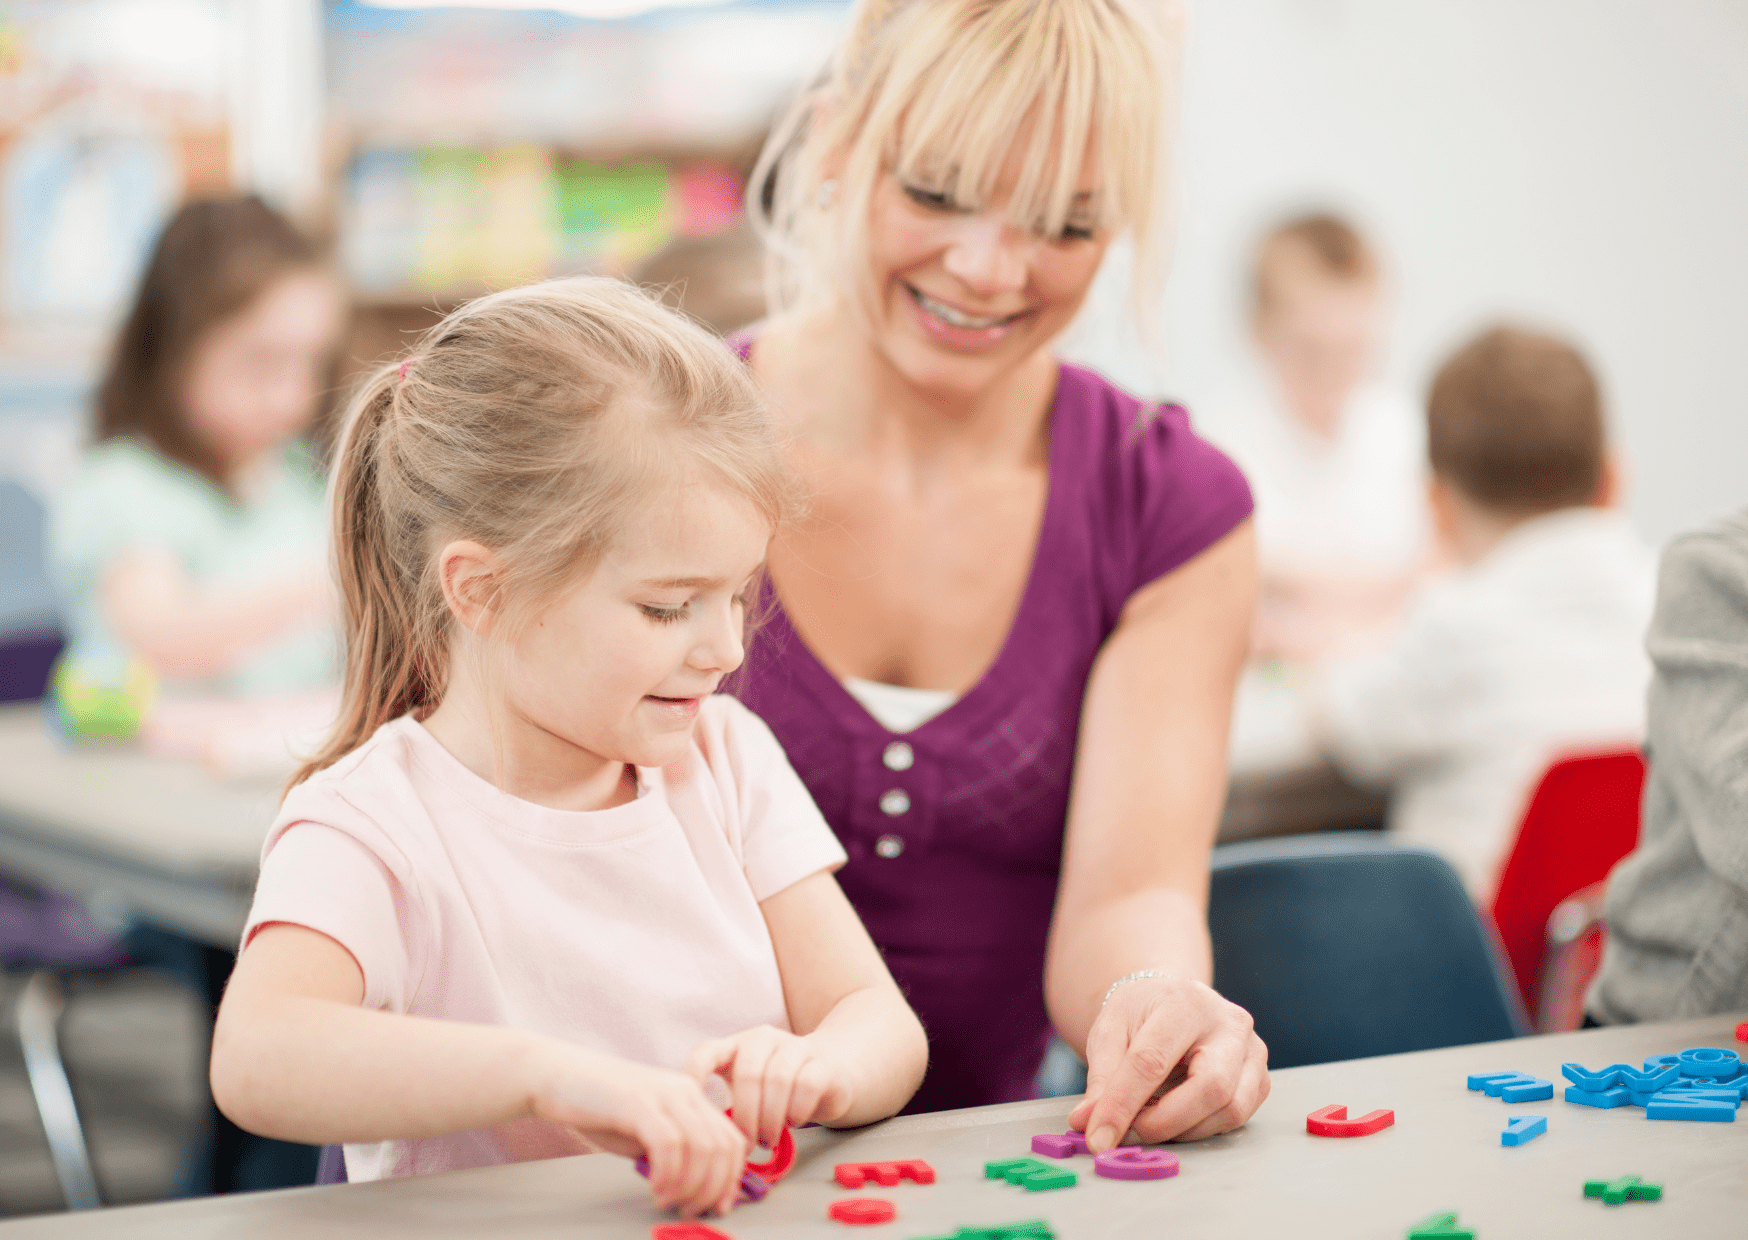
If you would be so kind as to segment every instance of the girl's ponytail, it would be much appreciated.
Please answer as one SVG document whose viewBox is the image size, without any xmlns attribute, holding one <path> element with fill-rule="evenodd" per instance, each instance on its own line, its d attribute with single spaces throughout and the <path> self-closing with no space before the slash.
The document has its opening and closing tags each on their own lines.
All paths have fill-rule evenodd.
<svg viewBox="0 0 1748 1240">
<path fill-rule="evenodd" d="M 373 374 L 355 396 L 343 426 L 330 485 L 330 507 L 335 566 L 345 621 L 345 662 L 340 713 L 326 744 L 295 773 L 287 787 L 296 785 L 364 743 L 384 722 L 437 702 L 443 686 L 433 681 L 444 660 L 431 647 L 442 635 L 415 613 L 418 591 L 402 578 L 404 569 L 397 562 L 394 525 L 384 508 L 382 470 L 394 453 L 393 426 L 396 403 L 406 366 L 391 363 Z"/>
</svg>

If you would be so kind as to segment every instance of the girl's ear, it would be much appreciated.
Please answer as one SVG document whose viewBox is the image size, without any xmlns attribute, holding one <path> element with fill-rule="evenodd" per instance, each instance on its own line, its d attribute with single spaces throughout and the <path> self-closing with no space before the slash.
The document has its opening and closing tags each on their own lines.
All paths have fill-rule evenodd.
<svg viewBox="0 0 1748 1240">
<path fill-rule="evenodd" d="M 439 554 L 440 582 L 446 604 L 458 622 L 468 630 L 483 636 L 489 634 L 491 624 L 497 614 L 501 581 L 501 565 L 497 555 L 479 543 L 468 540 L 458 540 L 444 545 Z"/>
</svg>

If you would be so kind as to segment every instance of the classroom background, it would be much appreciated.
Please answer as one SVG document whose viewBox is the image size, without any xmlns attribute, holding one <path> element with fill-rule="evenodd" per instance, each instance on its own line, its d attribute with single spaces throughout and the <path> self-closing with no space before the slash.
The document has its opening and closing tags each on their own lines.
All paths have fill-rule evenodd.
<svg viewBox="0 0 1748 1240">
<path fill-rule="evenodd" d="M 720 308 L 686 307 L 724 328 L 757 318 L 741 202 L 763 135 L 791 93 L 818 69 L 847 11 L 839 0 L 589 0 L 451 5 L 385 0 L 6 0 L 0 21 L 0 644 L 52 643 L 60 607 L 42 569 L 41 515 L 71 478 L 88 435 L 91 394 L 154 237 L 171 212 L 189 197 L 255 191 L 331 248 L 352 302 L 342 370 L 356 374 L 467 297 L 543 276 L 603 271 L 661 282 L 732 270 Z M 1189 6 L 1173 168 L 1172 271 L 1155 331 L 1139 330 L 1127 292 L 1130 252 L 1116 246 L 1064 350 L 1139 393 L 1211 409 L 1257 365 L 1248 332 L 1250 266 L 1258 237 L 1277 219 L 1315 209 L 1352 219 L 1378 249 L 1390 299 L 1380 379 L 1419 398 L 1439 360 L 1482 325 L 1503 318 L 1552 327 L 1581 346 L 1600 372 L 1632 525 L 1652 546 L 1748 500 L 1748 398 L 1735 365 L 1748 335 L 1748 74 L 1748 9 L 1736 0 L 1598 5 L 1569 0 L 1222 0 Z M 72 1004 L 62 1035 L 105 1203 L 175 1196 L 204 1115 L 204 1015 L 173 981 L 135 969 L 67 977 Z M 1377 820 L 1383 801 L 1319 766 L 1286 678 L 1258 673 L 1242 691 L 1224 840 Z M 0 1217 L 60 1209 L 64 1200 L 17 1039 L 0 1034 Z M 80 813 L 104 817 L 106 800 L 145 799 L 170 820 L 192 776 L 145 773 L 141 783 L 65 789 Z M 243 757 L 201 804 L 252 805 L 260 775 Z M 130 894 L 87 895 L 94 916 L 127 917 Z M 8 966 L 3 1006 L 11 1013 L 28 974 Z M 0 875 L 24 863 L 0 839 Z"/>
</svg>

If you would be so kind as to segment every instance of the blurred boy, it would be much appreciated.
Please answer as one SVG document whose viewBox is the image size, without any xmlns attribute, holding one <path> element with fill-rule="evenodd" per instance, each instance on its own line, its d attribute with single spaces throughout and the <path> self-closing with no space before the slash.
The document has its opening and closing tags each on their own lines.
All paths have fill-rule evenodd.
<svg viewBox="0 0 1748 1240">
<path fill-rule="evenodd" d="M 1255 652 L 1263 658 L 1311 659 L 1347 646 L 1392 619 L 1425 563 L 1430 535 L 1425 502 L 1424 444 L 1419 415 L 1409 397 L 1373 380 L 1386 306 L 1380 263 L 1354 227 L 1332 215 L 1312 214 L 1281 224 L 1259 246 L 1254 273 L 1252 331 L 1267 373 L 1262 389 L 1210 411 L 1208 431 L 1245 469 L 1257 498 L 1256 521 L 1263 576 Z"/>
<path fill-rule="evenodd" d="M 1642 737 L 1649 666 L 1642 644 L 1653 601 L 1653 560 L 1613 508 L 1614 471 L 1607 457 L 1598 384 L 1574 348 L 1549 336 L 1502 326 L 1486 332 L 1447 361 L 1434 380 L 1426 409 L 1432 509 L 1440 541 L 1458 567 L 1450 578 L 1426 590 L 1386 649 L 1330 667 L 1321 689 L 1325 742 L 1332 758 L 1352 778 L 1394 786 L 1389 830 L 1404 841 L 1432 848 L 1450 860 L 1477 902 L 1489 899 L 1529 793 L 1553 756 L 1569 748 L 1637 744 Z"/>
</svg>

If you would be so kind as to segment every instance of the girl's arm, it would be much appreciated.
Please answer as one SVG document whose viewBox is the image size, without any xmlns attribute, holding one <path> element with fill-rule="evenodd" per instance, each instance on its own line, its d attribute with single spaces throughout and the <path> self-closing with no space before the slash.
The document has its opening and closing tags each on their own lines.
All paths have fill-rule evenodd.
<svg viewBox="0 0 1748 1240">
<path fill-rule="evenodd" d="M 837 1127 L 859 1126 L 895 1115 L 920 1085 L 927 1062 L 927 1042 L 920 1024 L 891 977 L 870 938 L 833 877 L 823 870 L 766 899 L 761 906 L 775 947 L 793 1034 L 765 1027 L 699 1045 L 687 1064 L 689 1074 L 721 1073 L 730 1083 L 735 1120 L 749 1137 L 774 1146 L 784 1126 L 815 1122 Z"/>
<path fill-rule="evenodd" d="M 477 1129 L 531 1116 L 577 1129 L 595 1144 L 616 1153 L 651 1157 L 651 1187 L 658 1205 L 695 1213 L 732 1208 L 747 1150 L 746 1139 L 708 1100 L 698 1079 L 592 1052 L 555 1038 L 512 1028 L 429 1019 L 362 1009 L 364 977 L 349 951 L 324 934 L 299 926 L 275 923 L 258 932 L 241 955 L 222 1002 L 214 1033 L 210 1074 L 214 1102 L 241 1127 L 264 1135 L 312 1144 L 410 1139 Z"/>
<path fill-rule="evenodd" d="M 105 569 L 100 588 L 100 605 L 118 637 L 144 660 L 168 675 L 195 678 L 223 674 L 251 649 L 307 625 L 335 609 L 334 593 L 325 568 L 317 561 L 249 585 L 201 587 L 174 556 L 160 551 L 126 555 Z"/>
<path fill-rule="evenodd" d="M 1194 1139 L 1243 1124 L 1267 1095 L 1266 1049 L 1252 1030 L 1250 1016 L 1211 990 L 1211 950 L 1206 924 L 1209 855 L 1225 793 L 1229 720 L 1236 679 L 1245 656 L 1257 586 L 1253 533 L 1248 521 L 1198 557 L 1135 593 L 1093 666 L 1081 726 L 1061 881 L 1046 960 L 1046 997 L 1056 1028 L 1089 1062 L 1088 1096 L 1069 1118 L 1099 1150 L 1118 1143 L 1132 1127 L 1144 1140 Z M 1146 969 L 1173 975 L 1128 982 L 1104 998 L 1116 980 Z M 1156 1089 L 1173 1086 L 1154 1102 Z"/>
</svg>

